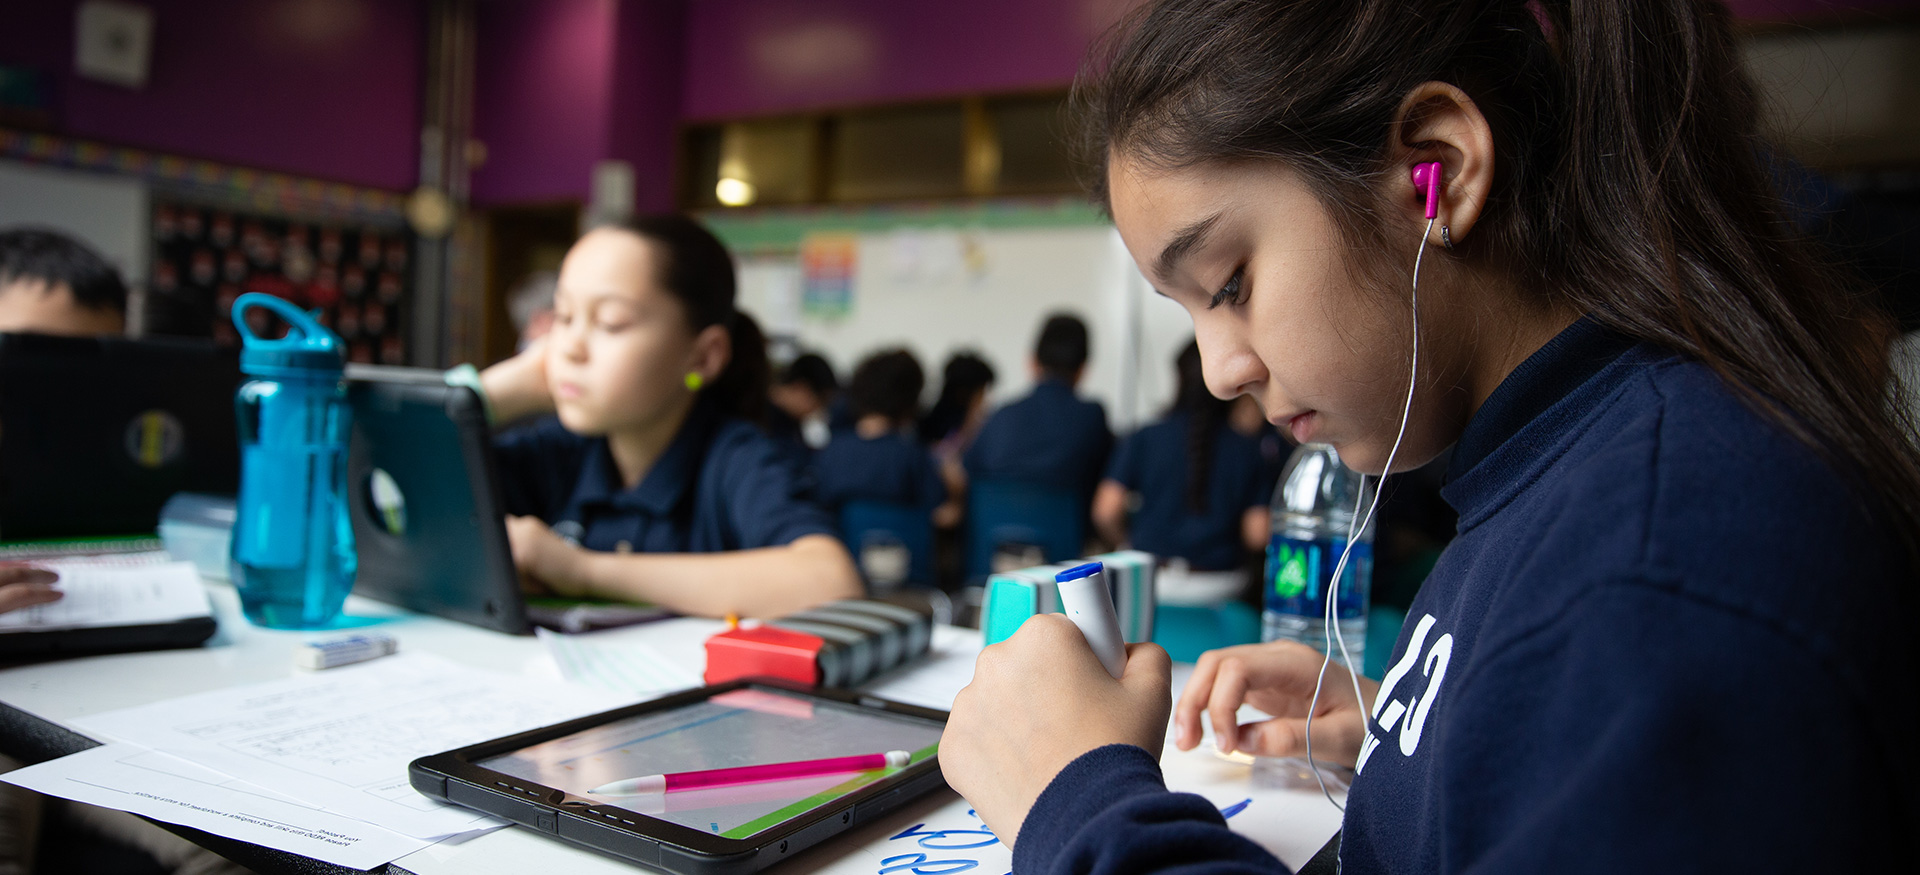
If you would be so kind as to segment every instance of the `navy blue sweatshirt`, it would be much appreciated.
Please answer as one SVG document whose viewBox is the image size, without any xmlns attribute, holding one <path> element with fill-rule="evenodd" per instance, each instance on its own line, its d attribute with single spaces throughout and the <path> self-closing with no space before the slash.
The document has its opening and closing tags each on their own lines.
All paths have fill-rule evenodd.
<svg viewBox="0 0 1920 875">
<path fill-rule="evenodd" d="M 1342 831 L 1343 872 L 1851 871 L 1888 859 L 1909 867 L 1920 853 L 1920 783 L 1912 750 L 1916 720 L 1911 594 L 1893 544 L 1852 489 L 1822 457 L 1749 408 L 1705 366 L 1622 339 L 1583 319 L 1528 359 L 1499 386 L 1462 433 L 1442 496 L 1460 512 L 1459 532 L 1414 601 L 1377 697 Z M 1283 865 L 1230 830 L 1204 798 L 1166 792 L 1153 757 L 1133 746 L 1107 746 L 1076 759 L 1045 791 L 1020 830 L 1014 865 L 1018 873 L 1284 872 Z"/>
</svg>

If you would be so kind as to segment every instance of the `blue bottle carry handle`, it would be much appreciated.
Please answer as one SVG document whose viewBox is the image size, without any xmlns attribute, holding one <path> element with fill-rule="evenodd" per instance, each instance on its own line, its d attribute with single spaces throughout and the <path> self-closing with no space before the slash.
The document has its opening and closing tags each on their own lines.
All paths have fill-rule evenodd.
<svg viewBox="0 0 1920 875">
<path fill-rule="evenodd" d="M 259 292 L 248 292 L 235 299 L 231 309 L 231 318 L 247 346 L 255 348 L 272 348 L 280 346 L 326 349 L 336 347 L 339 343 L 338 336 L 315 320 L 316 311 L 310 313 L 279 297 Z M 245 311 L 252 307 L 261 307 L 270 310 L 289 324 L 292 328 L 286 338 L 266 339 L 254 334 L 245 319 Z M 300 337 L 296 341 L 292 330 L 298 330 Z"/>
</svg>

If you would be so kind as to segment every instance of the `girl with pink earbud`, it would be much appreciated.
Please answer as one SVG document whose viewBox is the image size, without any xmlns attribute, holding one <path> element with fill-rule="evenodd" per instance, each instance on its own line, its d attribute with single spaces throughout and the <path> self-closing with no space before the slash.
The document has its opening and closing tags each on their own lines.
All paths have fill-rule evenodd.
<svg viewBox="0 0 1920 875">
<path fill-rule="evenodd" d="M 1275 872 L 1284 864 L 1232 830 L 1205 798 L 1167 792 L 1157 761 L 1206 744 L 1223 753 L 1312 757 L 1319 773 L 1351 777 L 1338 844 L 1342 871 L 1845 870 L 1909 856 L 1920 813 L 1920 765 L 1908 736 L 1919 714 L 1910 626 L 1920 565 L 1920 463 L 1888 357 L 1894 322 L 1796 235 L 1761 163 L 1757 104 L 1724 8 L 1713 0 L 1161 0 L 1143 6 L 1100 51 L 1075 93 L 1094 188 L 1144 276 L 1192 317 L 1209 388 L 1224 399 L 1249 394 L 1294 441 L 1332 444 L 1350 467 L 1378 476 L 1448 458 L 1444 497 L 1459 514 L 1458 534 L 1425 582 L 1380 678 L 1362 678 L 1308 647 L 1283 641 L 1207 652 L 1175 700 L 1164 650 L 1136 643 L 1114 678 L 1064 617 L 1040 616 L 982 655 L 941 742 L 942 773 L 1013 851 L 1020 873 Z M 1242 704 L 1270 716 L 1240 725 Z"/>
</svg>

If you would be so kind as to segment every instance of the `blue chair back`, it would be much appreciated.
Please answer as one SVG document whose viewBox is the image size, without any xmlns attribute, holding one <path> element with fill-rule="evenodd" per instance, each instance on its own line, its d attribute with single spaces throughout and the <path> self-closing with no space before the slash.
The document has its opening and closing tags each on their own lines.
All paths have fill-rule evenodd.
<svg viewBox="0 0 1920 875">
<path fill-rule="evenodd" d="M 982 577 L 990 573 L 993 554 L 1001 544 L 1014 543 L 1038 546 L 1049 563 L 1070 561 L 1080 556 L 1084 546 L 1084 519 L 1086 510 L 1080 497 L 1072 491 L 1051 489 L 1012 481 L 976 481 L 970 485 L 966 542 L 967 572 L 969 577 Z"/>
<path fill-rule="evenodd" d="M 883 543 L 897 543 L 907 550 L 910 557 L 906 584 L 931 586 L 935 583 L 932 571 L 933 529 L 930 510 L 909 505 L 869 500 L 854 500 L 842 505 L 839 516 L 841 535 L 858 564 L 865 546 L 876 541 Z"/>
</svg>

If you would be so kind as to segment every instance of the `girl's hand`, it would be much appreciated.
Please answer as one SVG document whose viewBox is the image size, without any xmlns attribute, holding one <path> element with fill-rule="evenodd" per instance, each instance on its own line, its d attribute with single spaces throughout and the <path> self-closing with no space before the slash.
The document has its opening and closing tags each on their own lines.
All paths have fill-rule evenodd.
<svg viewBox="0 0 1920 875">
<path fill-rule="evenodd" d="M 41 604 L 53 602 L 63 598 L 64 594 L 53 586 L 58 580 L 58 574 L 50 570 L 22 565 L 0 565 L 0 614 Z"/>
<path fill-rule="evenodd" d="M 1129 644 L 1125 675 L 1118 681 L 1108 674 L 1072 622 L 1060 615 L 1048 614 L 1030 617 L 1011 638 L 981 651 L 972 682 L 956 698 L 940 744 L 941 769 L 948 783 L 971 803 L 984 823 L 1011 848 L 1035 800 L 1060 771 L 1083 753 L 1115 743 L 1138 745 L 1157 758 L 1163 745 L 1170 700 L 1170 661 L 1164 649 L 1152 644 Z"/>
<path fill-rule="evenodd" d="M 1304 756 L 1306 752 L 1306 716 L 1324 656 L 1310 647 L 1290 640 L 1212 650 L 1202 655 L 1175 708 L 1175 744 L 1182 750 L 1191 750 L 1202 740 L 1201 712 L 1209 717 L 1221 752 L 1241 751 L 1260 756 Z M 1352 676 L 1338 662 L 1329 662 L 1312 723 L 1314 759 L 1354 766 L 1364 735 L 1363 706 L 1355 704 Z M 1235 713 L 1243 702 L 1271 715 L 1273 719 L 1238 726 Z M 1378 689 L 1378 684 L 1363 677 L 1358 680 L 1369 707 Z"/>
<path fill-rule="evenodd" d="M 586 587 L 576 569 L 581 548 L 561 538 L 538 517 L 509 515 L 505 520 L 513 561 L 521 576 L 523 589 L 531 592 L 552 594 L 570 598 L 587 596 Z"/>
</svg>

